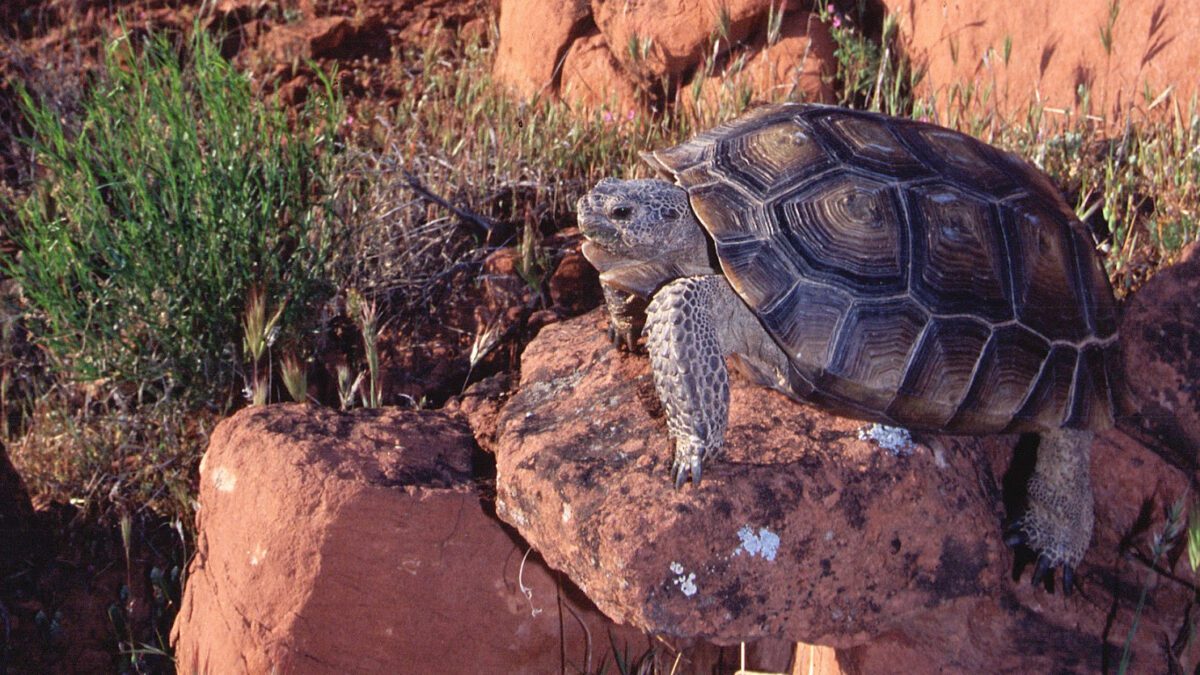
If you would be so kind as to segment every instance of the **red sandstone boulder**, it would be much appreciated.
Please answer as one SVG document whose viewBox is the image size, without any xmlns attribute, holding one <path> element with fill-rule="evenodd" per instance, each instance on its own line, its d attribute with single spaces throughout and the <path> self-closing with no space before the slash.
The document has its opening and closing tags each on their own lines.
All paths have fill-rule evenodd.
<svg viewBox="0 0 1200 675">
<path fill-rule="evenodd" d="M 651 647 L 643 633 L 613 624 L 537 558 L 486 510 L 473 469 L 474 442 L 464 423 L 443 413 L 388 410 L 342 414 L 312 406 L 290 405 L 246 409 L 217 426 L 201 467 L 197 550 L 172 638 L 179 672 L 229 673 L 244 672 L 370 672 L 541 673 L 597 667 L 609 651 L 609 634 L 636 656 Z"/>
<path fill-rule="evenodd" d="M 606 111 L 609 121 L 619 122 L 629 114 L 639 109 L 641 105 L 638 89 L 620 65 L 601 34 L 594 29 L 572 42 L 563 59 L 560 92 L 563 99 L 584 110 Z"/>
<path fill-rule="evenodd" d="M 590 14 L 587 0 L 501 0 L 499 15 L 499 39 L 493 73 L 496 80 L 524 98 L 555 94 L 562 60 L 568 46 Z"/>
<path fill-rule="evenodd" d="M 386 56 L 390 45 L 381 20 L 376 15 L 367 15 L 361 19 L 353 20 L 344 16 L 332 16 L 305 19 L 293 24 L 276 26 L 259 40 L 258 52 L 270 61 L 286 64 L 307 59 L 329 58 L 336 59 L 351 59 L 367 54 Z"/>
<path fill-rule="evenodd" d="M 1151 598 L 1134 637 L 1132 672 L 1166 672 L 1175 661 L 1195 662 L 1175 639 L 1189 609 L 1186 561 L 1152 552 L 1153 537 L 1164 530 L 1164 510 L 1187 494 L 1187 477 L 1120 432 L 1107 433 L 1096 445 L 1092 470 L 1098 520 L 1093 544 L 1079 571 L 1080 591 L 1069 598 L 1030 587 L 1026 565 L 1022 582 L 1013 582 L 1014 555 L 1001 543 L 1003 480 L 1017 438 L 930 437 L 889 451 L 859 437 L 864 423 L 831 416 L 735 378 L 725 456 L 707 466 L 702 487 L 670 488 L 668 436 L 644 357 L 618 353 L 605 338 L 602 310 L 548 327 L 524 351 L 519 389 L 503 408 L 496 433 L 498 513 L 614 620 L 668 635 L 700 637 L 725 644 L 764 636 L 834 646 L 845 672 L 1095 672 L 1118 661 L 1143 587 Z"/>
<path fill-rule="evenodd" d="M 920 0 L 883 0 L 887 10 L 898 15 L 903 47 L 909 56 L 927 71 L 918 93 L 937 96 L 942 113 L 951 102 L 956 89 L 971 84 L 977 94 L 980 111 L 996 110 L 1004 117 L 1019 121 L 1032 103 L 1058 109 L 1076 109 L 1081 85 L 1087 89 L 1092 113 L 1104 116 L 1119 129 L 1129 108 L 1145 110 L 1154 98 L 1172 86 L 1175 99 L 1183 106 L 1200 91 L 1195 69 L 1200 61 L 1200 15 L 1193 0 L 1080 0 L 1073 2 L 1047 2 L 1043 0 L 1013 0 L 1009 2 L 931 2 Z M 1120 9 L 1109 31 L 1111 7 Z M 1173 106 L 1160 104 L 1159 111 L 1169 115 Z M 1111 33 L 1107 49 L 1102 31 Z"/>
<path fill-rule="evenodd" d="M 781 24 L 779 34 L 773 43 L 768 43 L 765 32 L 727 58 L 725 68 L 704 78 L 701 85 L 701 100 L 705 106 L 714 107 L 722 88 L 730 87 L 747 92 L 755 100 L 784 100 L 833 101 L 832 80 L 836 70 L 833 54 L 835 47 L 827 26 L 814 14 L 796 13 L 787 15 Z M 691 99 L 687 90 L 682 98 L 685 102 Z"/>
<path fill-rule="evenodd" d="M 671 0 L 653 3 L 601 0 L 552 3 L 539 0 L 524 3 L 514 0 L 501 3 L 499 45 L 493 70 L 496 79 L 522 98 L 531 99 L 544 95 L 557 96 L 584 111 L 604 111 L 616 122 L 645 103 L 646 94 L 666 83 L 669 89 L 700 76 L 707 102 L 719 84 L 733 78 L 757 99 L 800 93 L 809 100 L 828 101 L 831 97 L 830 80 L 834 70 L 833 45 L 824 26 L 796 3 L 781 3 L 776 0 Z M 766 39 L 773 12 L 786 12 L 778 21 L 781 35 L 769 46 Z M 716 66 L 730 71 L 707 72 L 699 66 L 715 59 Z M 735 61 L 744 66 L 732 70 Z"/>
<path fill-rule="evenodd" d="M 1135 294 L 1123 314 L 1121 327 L 1128 386 L 1131 394 L 1135 424 L 1160 442 L 1180 466 L 1195 467 L 1200 446 L 1200 244 L 1192 244 L 1179 264 L 1160 271 Z"/>
<path fill-rule="evenodd" d="M 624 69 L 648 82 L 655 82 L 664 78 L 676 78 L 701 61 L 709 50 L 712 38 L 720 38 L 726 48 L 743 40 L 757 29 L 765 29 L 768 14 L 772 7 L 781 4 L 772 0 L 661 0 L 654 2 L 629 2 L 625 0 L 592 0 L 591 5 L 595 23 Z"/>
</svg>

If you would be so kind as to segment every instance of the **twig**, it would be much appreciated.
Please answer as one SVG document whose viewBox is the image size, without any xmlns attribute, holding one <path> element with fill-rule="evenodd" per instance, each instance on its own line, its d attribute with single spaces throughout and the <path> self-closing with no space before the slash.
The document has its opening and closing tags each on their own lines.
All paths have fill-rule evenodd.
<svg viewBox="0 0 1200 675">
<path fill-rule="evenodd" d="M 425 200 L 439 205 L 449 210 L 464 220 L 473 223 L 489 233 L 493 231 L 496 226 L 496 222 L 486 217 L 455 205 L 425 187 L 415 175 L 407 170 L 403 170 L 403 174 L 410 188 Z"/>
</svg>

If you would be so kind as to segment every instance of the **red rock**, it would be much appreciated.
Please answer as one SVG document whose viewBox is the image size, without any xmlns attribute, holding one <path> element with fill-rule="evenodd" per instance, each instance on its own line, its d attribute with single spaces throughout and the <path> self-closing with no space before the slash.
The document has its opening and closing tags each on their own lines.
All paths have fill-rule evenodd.
<svg viewBox="0 0 1200 675">
<path fill-rule="evenodd" d="M 1163 531 L 1164 508 L 1187 494 L 1185 476 L 1118 431 L 1103 436 L 1094 451 L 1097 528 L 1092 546 L 1078 571 L 1081 590 L 1068 599 L 1029 586 L 1026 566 L 1022 584 L 1012 581 L 1013 554 L 1001 542 L 1001 477 L 1013 453 L 1014 437 L 921 439 L 910 455 L 891 454 L 857 437 L 863 423 L 829 415 L 734 377 L 726 455 L 707 466 L 702 487 L 670 488 L 667 432 L 644 357 L 617 353 L 605 338 L 602 311 L 546 327 L 523 353 L 520 387 L 502 410 L 496 439 L 498 513 L 614 620 L 668 635 L 699 637 L 723 644 L 764 636 L 835 647 L 850 672 L 1095 672 L 1119 657 L 1142 587 L 1152 591 L 1133 644 L 1133 672 L 1167 672 L 1169 641 L 1183 623 L 1191 593 L 1185 585 L 1146 570 L 1152 535 Z M 1156 566 L 1183 579 L 1189 574 L 1177 556 L 1159 556 Z"/>
<path fill-rule="evenodd" d="M 1135 293 L 1123 313 L 1121 327 L 1125 363 L 1134 416 L 1133 423 L 1159 441 L 1178 465 L 1195 467 L 1200 446 L 1200 304 L 1200 244 L 1192 244 L 1180 263 L 1160 271 Z"/>
<path fill-rule="evenodd" d="M 728 61 L 725 70 L 705 77 L 701 86 L 701 100 L 711 108 L 717 103 L 719 92 L 746 91 L 755 100 L 796 100 L 831 103 L 833 99 L 831 81 L 835 71 L 834 44 L 827 27 L 815 14 L 802 12 L 785 15 L 781 24 L 778 41 L 768 46 L 765 33 L 741 50 L 738 56 Z M 686 102 L 693 100 L 691 85 L 683 90 L 682 99 Z"/>
<path fill-rule="evenodd" d="M 555 95 L 561 59 L 580 25 L 589 15 L 587 0 L 500 0 L 499 37 L 493 74 L 497 82 L 508 87 L 521 97 L 528 99 L 536 96 Z"/>
<path fill-rule="evenodd" d="M 612 624 L 531 554 L 484 507 L 472 464 L 473 442 L 465 424 L 443 413 L 384 410 L 343 414 L 312 406 L 288 405 L 245 409 L 217 426 L 201 466 L 197 547 L 172 639 L 180 672 L 375 672 L 546 673 L 566 669 L 582 668 L 589 643 L 578 619 L 588 627 L 594 666 L 607 651 L 609 631 L 635 655 L 651 646 L 640 632 Z"/>
<path fill-rule="evenodd" d="M 640 109 L 641 103 L 637 88 L 614 56 L 601 34 L 594 29 L 572 42 L 563 59 L 560 91 L 562 99 L 582 111 L 603 111 L 607 113 L 606 118 L 615 122 L 625 119 L 627 115 Z"/>
<path fill-rule="evenodd" d="M 480 278 L 483 291 L 483 303 L 475 307 L 475 333 L 477 337 L 473 349 L 473 357 L 476 361 L 506 338 L 520 330 L 531 309 L 537 301 L 533 288 L 520 272 L 523 264 L 520 251 L 515 247 L 505 247 L 494 250 L 483 262 Z"/>
<path fill-rule="evenodd" d="M 654 2 L 630 2 L 626 0 L 591 0 L 592 10 L 595 22 L 617 59 L 627 72 L 633 73 L 652 83 L 665 78 L 676 78 L 700 62 L 711 49 L 711 39 L 719 35 L 727 47 L 748 37 L 755 29 L 764 28 L 771 6 L 782 4 L 771 0 L 661 0 Z M 720 35 L 724 15 L 726 34 Z"/>
<path fill-rule="evenodd" d="M 380 19 L 374 15 L 367 15 L 359 21 L 343 16 L 332 16 L 302 20 L 296 23 L 276 26 L 259 40 L 258 52 L 269 60 L 282 63 L 321 58 L 348 59 L 368 54 L 383 56 L 387 54 L 389 44 Z"/>
<path fill-rule="evenodd" d="M 455 397 L 448 401 L 444 409 L 449 412 L 463 415 L 468 421 L 475 439 L 481 449 L 486 452 L 494 454 L 494 447 L 497 421 L 500 410 L 510 394 L 513 386 L 513 379 L 509 373 L 500 373 L 494 376 L 482 379 L 466 389 L 461 396 Z"/>
<path fill-rule="evenodd" d="M 602 297 L 599 292 L 598 274 L 582 255 L 576 242 L 564 255 L 548 282 L 548 289 L 552 305 L 566 315 L 575 315 L 594 308 L 602 302 Z"/>
<path fill-rule="evenodd" d="M 348 40 L 353 31 L 349 18 L 340 16 L 331 16 L 275 26 L 261 40 L 259 47 L 260 51 L 269 58 L 278 62 L 287 63 L 301 59 L 310 59 L 325 55 L 331 50 L 339 48 Z"/>
<path fill-rule="evenodd" d="M 1075 2 L 1046 2 L 1042 0 L 1015 0 L 1011 2 L 932 2 L 909 0 L 883 0 L 888 11 L 898 14 L 903 46 L 908 55 L 927 70 L 917 94 L 937 96 L 939 111 L 946 115 L 956 87 L 972 85 L 978 94 L 988 93 L 986 100 L 977 102 L 978 112 L 996 111 L 1014 121 L 1023 120 L 1029 104 L 1039 102 L 1048 108 L 1076 109 L 1080 84 L 1088 86 L 1092 113 L 1106 116 L 1119 132 L 1124 123 L 1122 115 L 1131 108 L 1144 110 L 1152 102 L 1143 96 L 1147 89 L 1152 100 L 1170 86 L 1182 107 L 1200 92 L 1200 81 L 1194 76 L 1200 57 L 1200 42 L 1189 37 L 1200 34 L 1200 16 L 1191 0 L 1122 0 L 1112 31 L 1111 53 L 1106 50 L 1100 35 L 1109 22 L 1110 0 L 1083 0 Z M 1170 115 L 1172 105 L 1159 105 L 1158 111 Z M 1006 42 L 1011 46 L 1006 60 Z"/>
</svg>

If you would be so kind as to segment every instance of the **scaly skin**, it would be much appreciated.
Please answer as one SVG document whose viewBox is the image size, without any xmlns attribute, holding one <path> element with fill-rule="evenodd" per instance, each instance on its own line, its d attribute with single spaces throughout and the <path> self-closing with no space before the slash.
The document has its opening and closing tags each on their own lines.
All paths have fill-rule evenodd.
<svg viewBox="0 0 1200 675">
<path fill-rule="evenodd" d="M 683 486 L 690 472 L 693 484 L 700 484 L 703 463 L 719 453 L 728 421 L 729 381 L 725 356 L 738 353 L 754 369 L 781 387 L 787 367 L 787 357 L 774 343 L 753 314 L 735 293 L 725 278 L 718 274 L 678 279 L 667 284 L 655 295 L 648 308 L 646 326 L 647 346 L 657 393 L 666 411 L 669 432 L 675 443 L 673 471 L 675 486 Z"/>
</svg>

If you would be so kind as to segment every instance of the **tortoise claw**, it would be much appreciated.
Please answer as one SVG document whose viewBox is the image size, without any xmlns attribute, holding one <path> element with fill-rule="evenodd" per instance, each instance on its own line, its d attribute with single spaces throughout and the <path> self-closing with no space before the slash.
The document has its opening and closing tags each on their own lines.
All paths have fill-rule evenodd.
<svg viewBox="0 0 1200 675">
<path fill-rule="evenodd" d="M 676 463 L 673 471 L 674 475 L 674 486 L 676 490 L 680 490 L 686 482 L 687 478 L 687 471 L 684 464 Z"/>
<path fill-rule="evenodd" d="M 1042 583 L 1044 578 L 1051 566 L 1049 559 L 1043 555 L 1039 555 L 1034 572 L 1031 578 L 1032 585 L 1036 586 Z"/>
<path fill-rule="evenodd" d="M 623 330 L 619 329 L 610 323 L 607 332 L 610 343 L 619 351 L 632 353 L 636 353 L 637 335 L 635 331 L 631 330 Z"/>
<path fill-rule="evenodd" d="M 1074 584 L 1074 570 L 1072 566 L 1064 564 L 1062 574 L 1062 585 L 1064 595 L 1068 597 L 1071 595 Z"/>
<path fill-rule="evenodd" d="M 685 459 L 677 459 L 673 467 L 674 486 L 677 490 L 682 488 L 688 481 L 689 473 L 693 486 L 697 487 L 701 484 L 702 476 L 702 459 L 699 457 L 689 460 Z"/>
</svg>

